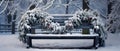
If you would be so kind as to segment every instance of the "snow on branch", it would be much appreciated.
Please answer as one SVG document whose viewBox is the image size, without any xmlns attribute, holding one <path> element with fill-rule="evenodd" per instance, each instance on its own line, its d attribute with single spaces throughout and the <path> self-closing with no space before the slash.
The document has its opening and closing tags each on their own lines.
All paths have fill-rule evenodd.
<svg viewBox="0 0 120 51">
<path fill-rule="evenodd" d="M 6 10 L 8 6 L 9 0 L 8 0 L 6 6 L 5 7 L 0 13 L 1 14 Z"/>
<path fill-rule="evenodd" d="M 52 6 L 55 0 L 48 0 L 46 5 L 40 8 L 43 10 L 46 10 Z"/>
<path fill-rule="evenodd" d="M 2 0 L 0 4 L 0 6 L 3 4 L 4 0 Z"/>
</svg>

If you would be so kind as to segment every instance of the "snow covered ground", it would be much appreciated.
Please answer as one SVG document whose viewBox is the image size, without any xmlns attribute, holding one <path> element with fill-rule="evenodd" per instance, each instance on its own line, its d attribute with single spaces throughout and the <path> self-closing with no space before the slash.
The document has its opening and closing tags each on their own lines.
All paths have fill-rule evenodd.
<svg viewBox="0 0 120 51">
<path fill-rule="evenodd" d="M 108 39 L 106 41 L 106 46 L 104 47 L 99 47 L 99 48 L 95 50 L 96 49 L 43 49 L 33 48 L 27 49 L 25 44 L 21 43 L 18 39 L 18 35 L 17 34 L 13 35 L 9 34 L 0 34 L 0 51 L 119 51 L 120 45 L 120 34 L 110 34 L 108 35 Z M 86 46 L 91 46 L 93 42 L 91 41 L 93 40 L 36 40 L 38 41 L 34 40 L 33 39 L 33 44 L 34 46 L 49 47 L 64 47 L 68 46 L 69 48 L 69 46 L 73 47 Z"/>
</svg>

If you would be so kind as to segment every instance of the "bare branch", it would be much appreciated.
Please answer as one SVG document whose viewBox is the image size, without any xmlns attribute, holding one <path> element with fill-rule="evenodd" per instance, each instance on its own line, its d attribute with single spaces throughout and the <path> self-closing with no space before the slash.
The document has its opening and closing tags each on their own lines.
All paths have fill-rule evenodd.
<svg viewBox="0 0 120 51">
<path fill-rule="evenodd" d="M 49 0 L 45 6 L 41 7 L 42 10 L 46 10 L 52 6 L 54 1 L 56 0 Z"/>
<path fill-rule="evenodd" d="M 0 6 L 3 4 L 4 0 L 2 0 L 0 4 Z"/>
<path fill-rule="evenodd" d="M 1 14 L 5 11 L 8 6 L 9 0 L 8 0 L 6 6 L 5 7 L 0 13 Z"/>
</svg>

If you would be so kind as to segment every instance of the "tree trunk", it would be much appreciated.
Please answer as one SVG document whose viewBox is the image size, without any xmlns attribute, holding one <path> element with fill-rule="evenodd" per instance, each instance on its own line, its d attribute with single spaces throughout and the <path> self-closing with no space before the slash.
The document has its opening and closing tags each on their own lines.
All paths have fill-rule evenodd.
<svg viewBox="0 0 120 51">
<path fill-rule="evenodd" d="M 89 9 L 88 4 L 90 3 L 86 2 L 88 0 L 83 0 L 83 10 L 88 9 Z"/>
</svg>

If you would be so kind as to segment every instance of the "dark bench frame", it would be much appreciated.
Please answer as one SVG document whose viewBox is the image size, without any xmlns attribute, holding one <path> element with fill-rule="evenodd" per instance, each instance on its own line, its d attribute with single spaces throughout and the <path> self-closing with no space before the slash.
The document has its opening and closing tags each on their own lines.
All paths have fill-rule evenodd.
<svg viewBox="0 0 120 51">
<path fill-rule="evenodd" d="M 56 36 L 58 35 L 48 36 L 43 36 L 45 35 L 42 36 L 38 34 L 27 34 L 26 36 L 27 42 L 27 46 L 28 44 L 27 48 L 33 47 L 32 44 L 32 39 L 94 39 L 93 42 L 94 40 L 93 45 L 92 47 L 96 49 L 98 48 L 99 44 L 99 38 L 98 34 L 92 35 L 93 36 L 89 35 L 84 35 L 76 36 L 72 35 L 74 36 L 70 35 L 72 36 L 65 36 L 63 35 L 59 36 L 61 35 Z"/>
</svg>

